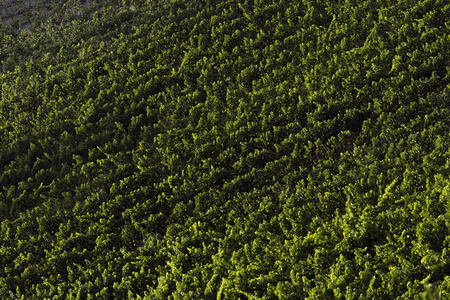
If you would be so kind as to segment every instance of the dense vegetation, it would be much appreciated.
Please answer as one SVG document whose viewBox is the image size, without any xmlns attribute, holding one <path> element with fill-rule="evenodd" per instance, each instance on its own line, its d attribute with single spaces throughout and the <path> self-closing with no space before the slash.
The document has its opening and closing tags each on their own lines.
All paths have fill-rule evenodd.
<svg viewBox="0 0 450 300">
<path fill-rule="evenodd" d="M 289 0 L 150 0 L 67 1 L 62 5 L 36 1 L 8 1 L 0 10 L 5 18 L 0 28 L 0 299 L 205 299 L 400 298 L 448 297 L 450 290 L 450 124 L 450 2 L 442 0 L 293 1 Z"/>
</svg>

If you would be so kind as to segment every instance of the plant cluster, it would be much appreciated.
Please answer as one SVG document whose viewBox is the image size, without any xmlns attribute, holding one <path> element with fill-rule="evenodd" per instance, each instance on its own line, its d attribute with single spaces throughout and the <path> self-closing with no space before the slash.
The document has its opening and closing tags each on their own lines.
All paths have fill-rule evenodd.
<svg viewBox="0 0 450 300">
<path fill-rule="evenodd" d="M 450 149 L 449 121 L 450 67 L 450 2 L 442 0 L 293 1 L 289 0 L 149 0 L 67 1 L 59 6 L 46 1 L 25 1 L 8 6 L 8 18 L 0 29 L 0 299 L 301 299 L 412 298 L 448 296 L 450 288 Z M 34 8 L 26 14 L 20 12 L 21 6 Z"/>
</svg>

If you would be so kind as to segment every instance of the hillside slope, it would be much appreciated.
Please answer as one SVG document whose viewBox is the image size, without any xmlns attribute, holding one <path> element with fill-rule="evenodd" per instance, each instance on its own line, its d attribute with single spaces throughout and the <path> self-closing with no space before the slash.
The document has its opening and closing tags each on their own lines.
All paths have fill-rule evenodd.
<svg viewBox="0 0 450 300">
<path fill-rule="evenodd" d="M 450 4 L 446 1 L 326 1 L 257 0 L 253 1 L 111 0 L 107 1 L 68 1 L 63 5 L 34 11 L 24 31 L 13 22 L 0 26 L 0 266 L 0 298 L 21 299 L 290 299 L 419 298 L 427 294 L 446 297 L 449 293 L 450 153 L 449 119 L 450 65 Z"/>
</svg>

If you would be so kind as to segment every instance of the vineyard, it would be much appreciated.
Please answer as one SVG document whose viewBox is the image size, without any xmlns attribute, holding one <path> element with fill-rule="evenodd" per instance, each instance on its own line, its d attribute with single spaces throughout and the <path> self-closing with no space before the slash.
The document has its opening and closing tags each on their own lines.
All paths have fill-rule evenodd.
<svg viewBox="0 0 450 300">
<path fill-rule="evenodd" d="M 69 0 L 57 5 L 51 0 L 4 0 L 0 7 L 0 299 L 446 299 L 450 294 L 450 2 L 442 0 L 300 0 Z"/>
</svg>

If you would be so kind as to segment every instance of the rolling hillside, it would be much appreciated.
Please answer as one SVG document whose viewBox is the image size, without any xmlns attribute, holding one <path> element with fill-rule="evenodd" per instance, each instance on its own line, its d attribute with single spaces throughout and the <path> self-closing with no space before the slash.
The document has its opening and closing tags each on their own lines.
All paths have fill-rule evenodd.
<svg viewBox="0 0 450 300">
<path fill-rule="evenodd" d="M 47 1 L 5 1 L 0 8 L 2 23 L 0 30 L 0 299 L 427 299 L 447 298 L 450 292 L 450 149 L 450 3 L 442 0 L 293 1 L 287 0 L 208 1 L 162 0 L 73 1 L 56 6 Z"/>
</svg>

